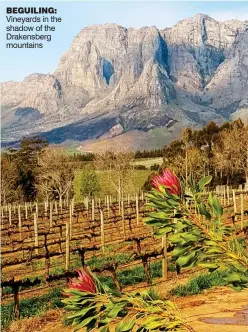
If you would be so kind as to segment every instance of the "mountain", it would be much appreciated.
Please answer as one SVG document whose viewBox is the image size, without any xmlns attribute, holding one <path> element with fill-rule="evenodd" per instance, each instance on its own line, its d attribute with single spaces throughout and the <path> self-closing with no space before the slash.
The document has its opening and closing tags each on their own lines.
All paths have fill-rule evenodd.
<svg viewBox="0 0 248 332">
<path fill-rule="evenodd" d="M 203 13 L 180 21 L 173 27 L 160 30 L 155 27 L 144 27 L 139 29 L 127 28 L 114 24 L 95 25 L 82 29 L 74 39 L 69 49 L 61 58 L 58 66 L 53 74 L 32 74 L 25 78 L 23 82 L 1 82 L 2 98 L 2 142 L 15 141 L 26 135 L 38 133 L 47 137 L 50 142 L 59 143 L 75 141 L 83 143 L 81 149 L 93 149 L 106 145 L 115 147 L 119 145 L 128 149 L 159 147 L 178 136 L 181 129 L 186 126 L 196 127 L 201 126 L 212 120 L 219 123 L 238 117 L 248 121 L 248 21 L 242 22 L 235 20 L 219 22 Z"/>
</svg>

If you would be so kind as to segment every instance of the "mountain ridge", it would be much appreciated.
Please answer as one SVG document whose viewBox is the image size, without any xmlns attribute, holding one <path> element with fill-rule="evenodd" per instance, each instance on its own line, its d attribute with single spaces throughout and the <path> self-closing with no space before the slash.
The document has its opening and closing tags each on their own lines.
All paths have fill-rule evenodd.
<svg viewBox="0 0 248 332">
<path fill-rule="evenodd" d="M 186 126 L 197 127 L 211 120 L 219 123 L 241 116 L 246 122 L 248 118 L 248 82 L 248 23 L 235 20 L 219 22 L 204 14 L 198 14 L 193 17 L 182 20 L 170 28 L 158 29 L 154 26 L 136 29 L 123 27 L 117 24 L 94 25 L 82 29 L 73 40 L 67 52 L 62 55 L 57 68 L 52 74 L 30 74 L 21 82 L 10 81 L 1 83 L 2 97 L 2 139 L 6 142 L 17 140 L 24 136 L 39 133 L 48 137 L 51 142 L 71 140 L 85 141 L 99 139 L 107 141 L 116 136 L 138 131 L 143 134 L 145 146 L 149 145 L 149 141 L 153 131 L 165 131 L 164 137 L 158 144 L 162 145 L 174 137 L 173 124 L 178 123 L 177 130 Z"/>
</svg>

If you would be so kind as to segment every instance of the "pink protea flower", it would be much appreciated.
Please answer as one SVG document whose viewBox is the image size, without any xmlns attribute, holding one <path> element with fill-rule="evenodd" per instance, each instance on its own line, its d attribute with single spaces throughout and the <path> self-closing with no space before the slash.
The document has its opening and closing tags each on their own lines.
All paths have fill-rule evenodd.
<svg viewBox="0 0 248 332">
<path fill-rule="evenodd" d="M 94 280 L 92 276 L 87 269 L 88 268 L 83 268 L 85 269 L 80 269 L 76 272 L 78 272 L 78 278 L 69 279 L 68 287 L 73 289 L 77 289 L 84 292 L 95 293 L 96 293 L 96 286 Z"/>
<path fill-rule="evenodd" d="M 169 193 L 174 194 L 178 196 L 180 196 L 180 195 L 182 191 L 180 182 L 178 178 L 172 173 L 170 169 L 164 169 L 162 173 L 162 175 L 158 175 L 153 178 L 152 183 L 156 190 L 160 191 L 159 186 L 166 186 L 169 192 Z"/>
</svg>

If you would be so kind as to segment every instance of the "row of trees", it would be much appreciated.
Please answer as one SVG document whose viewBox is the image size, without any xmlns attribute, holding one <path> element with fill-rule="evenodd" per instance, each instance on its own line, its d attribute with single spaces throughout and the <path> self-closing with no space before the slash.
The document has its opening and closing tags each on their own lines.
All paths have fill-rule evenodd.
<svg viewBox="0 0 248 332">
<path fill-rule="evenodd" d="M 161 155 L 161 150 L 153 150 L 149 155 L 148 151 L 132 153 L 116 153 L 108 151 L 100 154 L 94 154 L 84 155 L 82 159 L 78 155 L 70 156 L 62 149 L 49 146 L 46 140 L 36 137 L 26 138 L 21 141 L 19 149 L 10 149 L 2 154 L 1 171 L 1 200 L 3 204 L 18 201 L 31 201 L 35 199 L 56 199 L 61 200 L 65 198 L 70 199 L 74 194 L 74 179 L 77 169 L 82 174 L 79 185 L 83 196 L 93 196 L 99 193 L 101 189 L 101 184 L 99 178 L 100 173 L 104 179 L 118 194 L 119 198 L 123 197 L 125 192 L 132 191 L 137 167 L 133 160 L 145 154 L 150 158 L 152 154 Z M 248 182 L 248 128 L 240 119 L 231 123 L 226 123 L 220 126 L 212 122 L 200 130 L 193 130 L 186 128 L 179 139 L 166 146 L 163 151 L 163 164 L 160 168 L 169 167 L 180 177 L 186 180 L 191 178 L 194 182 L 207 175 L 213 175 L 213 185 L 222 184 L 237 184 Z M 159 171 L 159 165 L 153 168 L 154 173 L 150 175 L 143 188 L 147 191 L 150 187 L 151 178 Z"/>
<path fill-rule="evenodd" d="M 81 176 L 79 185 L 82 196 L 94 196 L 100 192 L 101 186 L 99 175 L 100 172 L 105 181 L 111 185 L 118 194 L 119 198 L 123 197 L 124 193 L 128 187 L 132 185 L 134 167 L 131 162 L 133 159 L 133 153 L 121 153 L 105 152 L 101 154 L 95 155 L 93 160 L 84 160 L 80 163 L 78 158 L 74 156 L 69 156 L 63 149 L 49 146 L 46 141 L 37 137 L 26 138 L 21 141 L 19 149 L 12 149 L 2 154 L 1 172 L 2 176 L 1 183 L 1 200 L 3 204 L 19 201 L 31 201 L 36 199 L 45 200 L 56 199 L 60 201 L 72 198 L 74 194 L 74 180 L 76 172 L 80 172 Z"/>
<path fill-rule="evenodd" d="M 213 175 L 213 185 L 222 184 L 238 184 L 248 182 L 248 127 L 240 119 L 233 122 L 229 122 L 219 126 L 212 121 L 200 130 L 193 130 L 186 128 L 182 133 L 180 139 L 174 141 L 164 149 L 164 160 L 163 167 L 169 167 L 182 178 L 186 179 L 191 178 L 195 181 L 207 175 Z"/>
<path fill-rule="evenodd" d="M 75 161 L 66 155 L 62 149 L 48 147 L 47 141 L 38 137 L 25 138 L 21 141 L 19 149 L 11 149 L 1 155 L 1 190 L 2 194 L 1 199 L 3 204 L 18 201 L 31 201 L 35 199 L 39 196 L 47 200 L 51 198 L 62 200 L 67 194 L 67 197 L 72 196 L 72 189 L 73 185 Z"/>
</svg>

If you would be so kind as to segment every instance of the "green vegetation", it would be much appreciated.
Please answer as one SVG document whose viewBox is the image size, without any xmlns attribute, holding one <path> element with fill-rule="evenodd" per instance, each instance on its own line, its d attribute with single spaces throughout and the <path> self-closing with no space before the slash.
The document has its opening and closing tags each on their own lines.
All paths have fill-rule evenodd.
<svg viewBox="0 0 248 332">
<path fill-rule="evenodd" d="M 47 293 L 43 295 L 38 297 L 34 297 L 20 300 L 19 305 L 20 303 L 20 318 L 35 316 L 44 314 L 47 310 L 59 308 L 63 307 L 63 304 L 61 302 L 61 296 L 62 290 L 59 288 L 53 288 Z M 1 305 L 1 329 L 7 329 L 10 325 L 14 318 L 13 313 L 14 304 L 12 300 L 10 303 Z"/>
<path fill-rule="evenodd" d="M 95 196 L 99 193 L 101 188 L 98 175 L 93 168 L 92 168 L 88 166 L 88 167 L 83 168 L 85 169 L 79 173 L 79 179 L 77 179 L 78 183 L 78 187 L 80 196 L 85 197 L 83 196 L 88 196 L 90 197 Z"/>
<path fill-rule="evenodd" d="M 185 296 L 198 294 L 202 292 L 203 290 L 208 289 L 214 286 L 223 286 L 227 285 L 225 278 L 228 272 L 219 270 L 214 272 L 205 274 L 199 275 L 191 279 L 184 285 L 179 285 L 170 291 L 170 294 L 180 297 L 184 297 Z"/>
<path fill-rule="evenodd" d="M 128 193 L 133 194 L 137 193 L 144 185 L 148 177 L 152 172 L 149 170 L 135 170 L 131 173 L 126 186 L 125 191 Z M 117 191 L 113 183 L 109 181 L 108 171 L 97 171 L 100 187 L 101 188 L 99 194 L 102 198 L 106 195 L 112 195 L 116 197 Z M 81 183 L 83 175 L 84 170 L 78 170 L 75 175 L 74 183 L 75 201 L 82 201 L 84 196 L 81 191 L 82 187 L 81 188 Z M 117 179 L 117 173 L 116 176 Z"/>
</svg>

